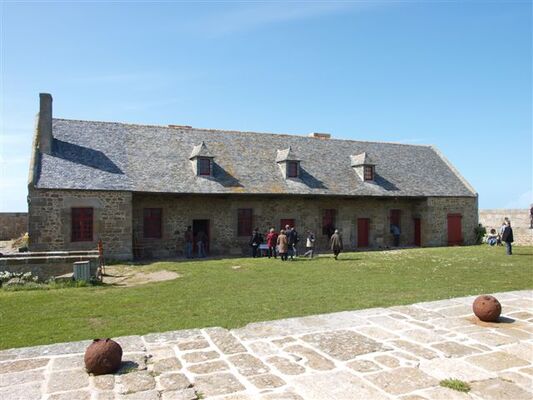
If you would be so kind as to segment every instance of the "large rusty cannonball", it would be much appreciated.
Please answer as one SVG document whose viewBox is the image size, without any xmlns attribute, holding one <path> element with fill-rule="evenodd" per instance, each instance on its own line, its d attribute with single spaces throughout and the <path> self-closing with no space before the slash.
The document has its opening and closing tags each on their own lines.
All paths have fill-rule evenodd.
<svg viewBox="0 0 533 400">
<path fill-rule="evenodd" d="M 118 343 L 108 338 L 106 339 L 94 339 L 92 343 L 88 347 L 85 353 L 84 359 L 87 372 L 96 375 L 102 375 L 116 372 L 120 368 L 122 355 L 122 348 Z"/>
<path fill-rule="evenodd" d="M 481 295 L 476 298 L 473 304 L 473 311 L 476 316 L 482 321 L 489 322 L 497 322 L 501 312 L 501 305 L 498 300 L 494 297 L 490 295 Z"/>
</svg>

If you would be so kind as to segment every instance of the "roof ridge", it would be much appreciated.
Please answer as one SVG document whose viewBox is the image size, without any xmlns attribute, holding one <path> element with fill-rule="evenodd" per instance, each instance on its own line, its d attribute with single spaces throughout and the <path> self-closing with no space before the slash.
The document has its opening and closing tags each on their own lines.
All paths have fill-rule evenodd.
<svg viewBox="0 0 533 400">
<path fill-rule="evenodd" d="M 477 191 L 474 188 L 461 174 L 457 168 L 449 161 L 439 149 L 434 146 L 430 146 L 430 147 L 437 155 L 447 166 L 463 184 L 470 191 L 477 197 L 478 195 Z"/>
<path fill-rule="evenodd" d="M 388 141 L 380 141 L 362 140 L 339 138 L 319 139 L 304 134 L 277 133 L 260 131 L 249 131 L 233 130 L 209 128 L 187 127 L 183 126 L 183 128 L 173 127 L 167 125 L 145 124 L 123 122 L 111 121 L 89 120 L 58 118 L 54 117 L 53 120 L 68 121 L 76 122 L 97 123 L 111 124 L 131 126 L 164 128 L 170 130 L 177 130 L 181 129 L 195 131 L 215 132 L 220 133 L 256 134 L 278 136 L 285 136 L 308 139 L 309 140 L 320 140 L 324 142 L 334 141 L 347 142 L 364 143 L 387 144 L 416 147 L 426 147 L 430 148 L 434 147 L 433 145 L 423 144 L 412 144 Z"/>
</svg>

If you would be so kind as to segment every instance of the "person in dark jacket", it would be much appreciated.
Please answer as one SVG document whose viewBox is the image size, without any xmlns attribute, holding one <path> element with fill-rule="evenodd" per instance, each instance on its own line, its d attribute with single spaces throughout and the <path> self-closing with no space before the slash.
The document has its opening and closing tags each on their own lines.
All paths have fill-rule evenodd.
<svg viewBox="0 0 533 400">
<path fill-rule="evenodd" d="M 340 235 L 339 230 L 335 229 L 334 233 L 330 239 L 330 247 L 334 254 L 335 261 L 336 260 L 337 260 L 340 253 L 343 249 L 343 245 L 342 236 Z"/>
<path fill-rule="evenodd" d="M 506 254 L 508 255 L 512 255 L 512 244 L 514 240 L 513 235 L 513 231 L 511 227 L 511 222 L 512 221 L 508 220 L 506 222 L 506 226 L 503 231 L 502 237 L 502 241 L 505 242 L 506 246 Z"/>
<path fill-rule="evenodd" d="M 256 258 L 258 254 L 259 245 L 261 244 L 263 240 L 258 228 L 255 228 L 252 234 L 252 236 L 250 240 L 250 245 L 252 248 L 252 258 Z"/>
<path fill-rule="evenodd" d="M 292 262 L 294 260 L 294 256 L 298 256 L 297 251 L 297 247 L 296 247 L 299 240 L 298 234 L 295 228 L 291 227 L 287 234 L 289 250 L 289 255 Z"/>
<path fill-rule="evenodd" d="M 390 231 L 393 236 L 394 247 L 399 247 L 400 243 L 400 235 L 401 233 L 400 228 L 399 226 L 395 224 L 391 224 L 390 227 Z"/>
</svg>

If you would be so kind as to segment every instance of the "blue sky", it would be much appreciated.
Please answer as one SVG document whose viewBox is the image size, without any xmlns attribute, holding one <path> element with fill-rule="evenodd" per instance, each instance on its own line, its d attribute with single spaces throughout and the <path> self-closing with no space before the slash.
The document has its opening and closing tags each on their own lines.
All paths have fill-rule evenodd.
<svg viewBox="0 0 533 400">
<path fill-rule="evenodd" d="M 29 159 L 39 92 L 50 92 L 54 98 L 54 117 L 154 124 L 178 124 L 198 127 L 300 134 L 326 131 L 339 138 L 437 145 L 480 194 L 480 208 L 527 207 L 532 200 L 532 6 L 530 1 L 280 2 L 113 2 L 53 2 L 1 2 L 1 48 L 0 211 L 25 211 Z"/>
</svg>

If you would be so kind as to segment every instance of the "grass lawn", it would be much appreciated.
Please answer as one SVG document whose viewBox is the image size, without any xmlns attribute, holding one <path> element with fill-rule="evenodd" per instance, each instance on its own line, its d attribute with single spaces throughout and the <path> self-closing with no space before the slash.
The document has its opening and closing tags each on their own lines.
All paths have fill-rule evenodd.
<svg viewBox="0 0 533 400">
<path fill-rule="evenodd" d="M 112 337 L 206 326 L 239 327 L 250 322 L 347 310 L 403 304 L 485 293 L 533 288 L 533 247 L 515 247 L 513 257 L 504 256 L 504 248 L 489 248 L 485 246 L 416 249 L 381 252 L 342 253 L 338 262 L 328 255 L 317 259 L 288 262 L 266 258 L 254 259 L 247 258 L 183 262 L 160 262 L 137 267 L 148 272 L 165 269 L 178 272 L 182 277 L 174 280 L 124 288 L 108 286 L 11 292 L 0 290 L 0 349 L 102 337 Z"/>
</svg>

